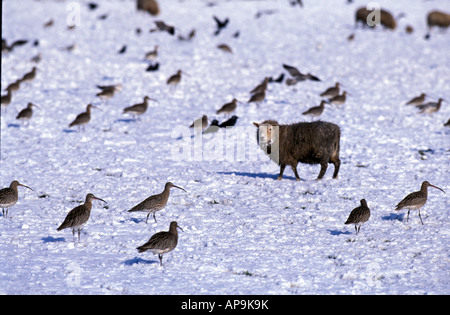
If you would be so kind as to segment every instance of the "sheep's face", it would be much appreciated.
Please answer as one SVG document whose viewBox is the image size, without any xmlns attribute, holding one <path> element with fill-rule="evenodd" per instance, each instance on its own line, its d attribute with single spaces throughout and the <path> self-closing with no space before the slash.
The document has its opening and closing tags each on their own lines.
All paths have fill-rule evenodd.
<svg viewBox="0 0 450 315">
<path fill-rule="evenodd" d="M 261 149 L 268 155 L 269 155 L 272 160 L 278 161 L 279 141 L 279 124 L 275 121 L 265 121 L 261 124 L 255 123 L 253 124 L 258 128 L 257 133 L 257 141 Z"/>
</svg>

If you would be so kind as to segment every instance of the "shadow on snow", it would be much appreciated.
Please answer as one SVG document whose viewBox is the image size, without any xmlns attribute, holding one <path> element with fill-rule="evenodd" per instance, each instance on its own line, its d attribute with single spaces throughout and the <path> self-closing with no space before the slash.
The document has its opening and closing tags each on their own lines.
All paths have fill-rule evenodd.
<svg viewBox="0 0 450 315">
<path fill-rule="evenodd" d="M 131 266 L 135 264 L 159 264 L 159 261 L 153 260 L 147 260 L 137 257 L 133 257 L 135 258 L 129 259 L 124 261 L 124 264 L 128 266 Z"/>
</svg>

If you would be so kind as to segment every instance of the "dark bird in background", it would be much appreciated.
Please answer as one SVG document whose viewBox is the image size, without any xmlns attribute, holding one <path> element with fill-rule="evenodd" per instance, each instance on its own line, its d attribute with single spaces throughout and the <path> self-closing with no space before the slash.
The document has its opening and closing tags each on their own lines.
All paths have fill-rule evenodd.
<svg viewBox="0 0 450 315">
<path fill-rule="evenodd" d="M 90 2 L 87 4 L 89 9 L 90 10 L 92 11 L 98 8 L 98 4 L 93 2 Z"/>
<path fill-rule="evenodd" d="M 302 9 L 303 5 L 302 0 L 290 0 L 290 4 L 293 6 L 297 6 L 295 5 L 298 4 L 300 8 L 301 7 Z"/>
<path fill-rule="evenodd" d="M 156 25 L 156 27 L 155 29 L 151 29 L 150 32 L 161 31 L 165 31 L 169 33 L 170 35 L 174 35 L 175 33 L 175 28 L 172 26 L 168 25 L 164 22 L 160 20 L 156 21 L 154 21 Z"/>
<path fill-rule="evenodd" d="M 3 51 L 7 52 L 11 52 L 15 47 L 18 47 L 26 44 L 27 42 L 28 44 L 28 40 L 18 40 L 14 41 L 11 45 L 8 45 L 5 39 L 2 38 L 2 53 Z"/>
<path fill-rule="evenodd" d="M 117 52 L 120 54 L 122 54 L 126 52 L 127 46 L 128 45 L 123 45 L 122 48 Z"/>
<path fill-rule="evenodd" d="M 294 78 L 286 80 L 287 85 L 293 85 L 297 83 L 298 82 L 307 80 L 316 81 L 321 81 L 318 77 L 309 73 L 305 74 L 301 73 L 297 68 L 284 64 L 283 63 L 283 68 L 289 72 L 289 74 Z"/>
<path fill-rule="evenodd" d="M 233 116 L 229 119 L 219 125 L 220 129 L 221 128 L 231 127 L 235 125 L 238 118 L 239 117 L 235 115 Z"/>
<path fill-rule="evenodd" d="M 208 127 L 204 130 L 203 134 L 207 134 L 217 132 L 219 129 L 219 124 L 218 120 L 214 119 Z"/>
<path fill-rule="evenodd" d="M 160 65 L 157 61 L 155 64 L 151 64 L 147 67 L 146 71 L 149 72 L 158 71 L 159 69 L 159 65 Z"/>
<path fill-rule="evenodd" d="M 226 27 L 229 22 L 229 20 L 227 17 L 225 20 L 221 21 L 215 16 L 213 16 L 213 18 L 216 22 L 217 29 L 216 30 L 214 34 L 215 36 L 219 35 L 220 32 Z"/>
<path fill-rule="evenodd" d="M 281 73 L 278 78 L 274 79 L 271 77 L 270 77 L 268 82 L 271 83 L 282 83 L 284 78 L 284 73 Z"/>
</svg>

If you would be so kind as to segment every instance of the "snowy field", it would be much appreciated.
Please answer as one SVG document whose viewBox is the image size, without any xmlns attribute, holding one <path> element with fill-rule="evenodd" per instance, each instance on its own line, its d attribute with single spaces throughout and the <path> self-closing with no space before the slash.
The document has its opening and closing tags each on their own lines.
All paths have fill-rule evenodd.
<svg viewBox="0 0 450 315">
<path fill-rule="evenodd" d="M 135 1 L 98 1 L 98 8 L 90 12 L 87 1 L 4 0 L 1 35 L 9 42 L 26 38 L 29 43 L 1 56 L 1 91 L 33 67 L 32 57 L 42 53 L 35 81 L 23 84 L 1 116 L 1 188 L 16 179 L 34 190 L 19 187 L 19 202 L 9 210 L 9 218 L 0 217 L 0 294 L 430 294 L 450 294 L 450 128 L 443 125 L 450 117 L 450 32 L 433 29 L 430 40 L 424 40 L 426 13 L 436 8 L 450 13 L 448 0 L 379 1 L 396 16 L 404 12 L 395 31 L 354 28 L 354 11 L 367 2 L 356 0 L 350 4 L 343 0 L 304 0 L 304 7 L 291 6 L 287 0 L 269 1 L 160 1 L 161 13 L 156 18 L 135 10 Z M 284 124 L 312 120 L 300 113 L 322 101 L 319 94 L 338 80 L 350 94 L 342 107 L 326 106 L 320 119 L 338 124 L 341 128 L 341 167 L 338 179 L 331 179 L 334 166 L 330 165 L 322 181 L 315 181 L 321 166 L 298 164 L 301 181 L 297 182 L 289 166 L 282 181 L 276 180 L 280 167 L 267 159 L 257 145 L 253 123 L 273 118 Z M 187 127 L 205 113 L 211 119 L 225 120 L 224 115 L 215 115 L 215 111 L 234 97 L 241 101 L 235 113 L 239 118 L 234 128 L 201 137 Z M 278 77 L 284 71 L 283 63 L 318 76 L 322 82 L 304 81 L 292 86 L 270 82 L 263 104 L 247 104 L 249 92 L 267 76 Z M 70 209 L 82 203 L 88 192 L 107 201 L 107 205 L 94 200 L 91 216 L 81 234 L 81 243 L 73 243 L 71 230 L 56 231 Z M 156 256 L 135 250 L 158 231 L 167 231 L 172 220 L 182 227 L 177 248 L 164 256 L 162 268 Z M 149 196 L 161 192 L 168 180 L 188 191 L 172 189 L 167 207 L 145 223 L 146 214 L 126 211 Z M 406 223 L 406 211 L 394 211 L 396 204 L 409 193 L 418 190 L 425 179 L 447 193 L 429 187 L 428 201 L 421 211 L 424 226 L 414 210 Z M 364 197 L 372 214 L 357 236 L 352 225 L 343 225 L 351 211 Z M 427 101 L 447 100 L 437 113 L 427 115 L 404 103 L 423 92 L 430 95 Z M 139 121 L 121 113 L 124 107 L 141 102 L 145 94 L 156 99 Z M 98 107 L 83 132 L 67 126 L 90 102 Z M 96 86 L 121 83 L 124 88 L 106 103 L 96 96 Z M 27 127 L 14 118 L 30 101 L 38 105 Z M 149 62 L 143 56 L 159 44 L 159 71 L 145 72 Z M 175 37 L 163 32 L 149 32 L 157 19 L 176 27 Z M 177 88 L 166 86 L 166 80 L 179 69 L 186 72 Z M 214 15 L 222 20 L 229 17 L 229 24 L 215 37 Z M 193 28 L 197 31 L 192 41 L 179 41 L 177 34 L 186 36 Z M 226 42 L 234 52 L 226 53 L 216 46 Z M 413 25 L 414 33 L 406 34 L 405 25 Z M 70 22 L 76 21 L 75 29 L 67 29 Z M 54 26 L 42 27 L 53 18 Z M 76 43 L 74 51 L 63 49 Z M 117 53 L 126 44 L 125 54 Z M 354 41 L 346 40 L 353 33 Z"/>
</svg>

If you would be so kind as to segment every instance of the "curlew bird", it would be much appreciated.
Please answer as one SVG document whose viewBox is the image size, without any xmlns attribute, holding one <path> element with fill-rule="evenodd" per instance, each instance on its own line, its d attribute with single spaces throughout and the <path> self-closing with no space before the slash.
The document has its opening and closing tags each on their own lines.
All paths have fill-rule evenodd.
<svg viewBox="0 0 450 315">
<path fill-rule="evenodd" d="M 159 46 L 157 45 L 155 45 L 153 50 L 146 53 L 145 55 L 145 59 L 148 60 L 152 61 L 156 59 L 158 55 L 158 50 Z"/>
<path fill-rule="evenodd" d="M 265 91 L 261 91 L 261 92 L 253 94 L 250 99 L 249 99 L 247 103 L 256 103 L 258 105 L 262 102 L 264 101 L 265 97 Z"/>
<path fill-rule="evenodd" d="M 178 70 L 177 73 L 169 77 L 169 78 L 166 83 L 169 85 L 174 86 L 178 85 L 181 80 L 181 74 L 183 73 L 182 70 Z"/>
<path fill-rule="evenodd" d="M 148 251 L 152 252 L 153 254 L 157 254 L 160 262 L 160 266 L 162 266 L 162 262 L 163 254 L 167 253 L 173 250 L 177 246 L 178 240 L 178 233 L 177 228 L 184 230 L 173 220 L 170 224 L 169 231 L 162 231 L 155 234 L 151 236 L 151 237 L 144 245 L 137 247 L 138 252 L 140 253 Z"/>
<path fill-rule="evenodd" d="M 20 80 L 16 80 L 16 81 L 8 85 L 5 90 L 7 90 L 5 91 L 11 90 L 11 92 L 17 92 L 19 90 L 21 81 Z"/>
<path fill-rule="evenodd" d="M 9 187 L 1 189 L 0 192 L 0 206 L 2 209 L 2 213 L 5 218 L 8 216 L 8 212 L 9 208 L 13 206 L 17 203 L 18 199 L 18 191 L 17 187 L 19 186 L 27 188 L 33 191 L 31 188 L 18 182 L 19 181 L 15 180 L 13 181 L 12 181 Z"/>
<path fill-rule="evenodd" d="M 420 215 L 420 209 L 424 206 L 427 201 L 427 187 L 433 187 L 440 190 L 445 193 L 445 191 L 438 187 L 430 184 L 428 181 L 424 181 L 421 186 L 420 190 L 409 194 L 401 201 L 397 205 L 395 209 L 396 210 L 408 209 L 407 218 L 407 222 L 408 222 L 410 210 L 418 210 L 420 219 L 423 226 L 422 219 Z"/>
<path fill-rule="evenodd" d="M 57 229 L 57 232 L 67 228 L 72 228 L 73 238 L 75 238 L 75 231 L 78 231 L 78 242 L 80 242 L 80 234 L 81 230 L 88 220 L 89 219 L 92 207 L 92 199 L 99 200 L 105 203 L 107 202 L 95 196 L 91 193 L 87 193 L 84 204 L 78 206 L 72 209 L 67 215 L 64 221 Z"/>
<path fill-rule="evenodd" d="M 28 103 L 26 108 L 22 109 L 16 117 L 16 119 L 23 121 L 27 121 L 28 122 L 31 118 L 33 114 L 32 106 L 38 107 L 40 106 L 38 106 L 30 102 L 31 103 Z"/>
<path fill-rule="evenodd" d="M 439 98 L 438 102 L 432 102 L 420 105 L 415 106 L 420 110 L 419 113 L 425 113 L 430 114 L 438 111 L 440 108 L 444 100 L 441 98 Z"/>
<path fill-rule="evenodd" d="M 5 106 L 5 108 L 11 103 L 12 99 L 12 93 L 11 89 L 8 89 L 6 95 L 2 95 L 1 98 L 1 105 Z"/>
<path fill-rule="evenodd" d="M 133 115 L 133 117 L 138 116 L 138 120 L 139 119 L 140 115 L 144 114 L 146 111 L 148 107 L 148 101 L 151 100 L 156 102 L 158 101 L 147 96 L 144 97 L 144 102 L 142 103 L 140 103 L 124 108 L 123 113 L 128 113 Z"/>
<path fill-rule="evenodd" d="M 359 233 L 361 225 L 367 221 L 370 217 L 370 210 L 365 199 L 361 199 L 360 203 L 362 204 L 358 207 L 352 210 L 345 224 L 354 224 L 356 233 L 357 234 Z"/>
<path fill-rule="evenodd" d="M 336 82 L 335 86 L 327 89 L 323 92 L 320 95 L 320 96 L 328 98 L 332 98 L 338 95 L 339 95 L 340 89 L 340 83 L 338 82 Z"/>
<path fill-rule="evenodd" d="M 183 188 L 177 186 L 170 182 L 166 182 L 164 190 L 162 193 L 151 196 L 129 210 L 127 212 L 147 212 L 146 223 L 147 223 L 149 215 L 152 213 L 156 224 L 157 223 L 155 213 L 161 210 L 166 206 L 170 193 L 170 189 L 173 187 L 180 189 L 186 192 Z"/>
<path fill-rule="evenodd" d="M 74 121 L 72 121 L 69 125 L 69 127 L 78 126 L 78 130 L 80 130 L 80 126 L 84 130 L 85 127 L 84 126 L 90 121 L 91 115 L 91 108 L 97 108 L 97 107 L 91 104 L 88 104 L 86 108 L 86 112 L 81 113 L 78 115 L 77 116 Z"/>
<path fill-rule="evenodd" d="M 220 109 L 216 111 L 216 114 L 230 114 L 235 111 L 235 110 L 237 106 L 237 102 L 238 102 L 236 98 L 232 98 L 234 99 L 230 102 L 223 105 Z"/>
<path fill-rule="evenodd" d="M 312 107 L 306 111 L 301 114 L 315 117 L 317 117 L 319 116 L 323 113 L 326 101 L 322 100 L 319 106 Z"/>
<path fill-rule="evenodd" d="M 423 93 L 422 94 L 418 96 L 413 98 L 404 105 L 411 105 L 415 106 L 423 104 L 423 103 L 425 99 L 426 95 L 427 94 Z"/>
<path fill-rule="evenodd" d="M 113 85 L 97 85 L 97 88 L 101 89 L 101 92 L 97 93 L 96 96 L 104 100 L 107 100 L 113 97 L 115 93 L 121 91 L 123 87 L 121 84 L 117 84 Z"/>
<path fill-rule="evenodd" d="M 316 81 L 321 81 L 318 77 L 309 73 L 305 74 L 301 73 L 297 68 L 284 64 L 283 63 L 283 68 L 289 72 L 289 73 L 293 78 L 286 82 L 289 85 L 293 85 L 297 83 L 298 82 L 307 80 Z"/>
<path fill-rule="evenodd" d="M 344 104 L 346 100 L 346 97 L 347 93 L 345 90 L 343 93 L 334 97 L 333 97 L 327 101 L 329 102 L 327 103 L 331 104 L 338 105 L 338 106 Z"/>
<path fill-rule="evenodd" d="M 223 43 L 218 45 L 217 44 L 217 48 L 223 51 L 223 52 L 232 53 L 233 53 L 232 49 L 231 48 L 228 44 Z"/>
<path fill-rule="evenodd" d="M 24 76 L 19 80 L 22 82 L 30 82 L 35 79 L 36 75 L 37 67 L 34 66 L 30 72 L 24 74 Z"/>
<path fill-rule="evenodd" d="M 42 59 L 42 55 L 43 54 L 39 53 L 38 54 L 31 58 L 30 61 L 35 63 L 39 63 Z"/>
<path fill-rule="evenodd" d="M 250 90 L 250 94 L 254 94 L 262 92 L 265 92 L 267 88 L 267 85 L 269 81 L 270 77 L 265 77 L 264 80 L 251 91 Z"/>
<path fill-rule="evenodd" d="M 199 129 L 203 130 L 207 128 L 208 124 L 208 120 L 207 115 L 203 115 L 202 117 L 195 120 L 190 126 L 190 128 L 195 128 L 196 130 L 199 126 L 200 127 Z"/>
</svg>

